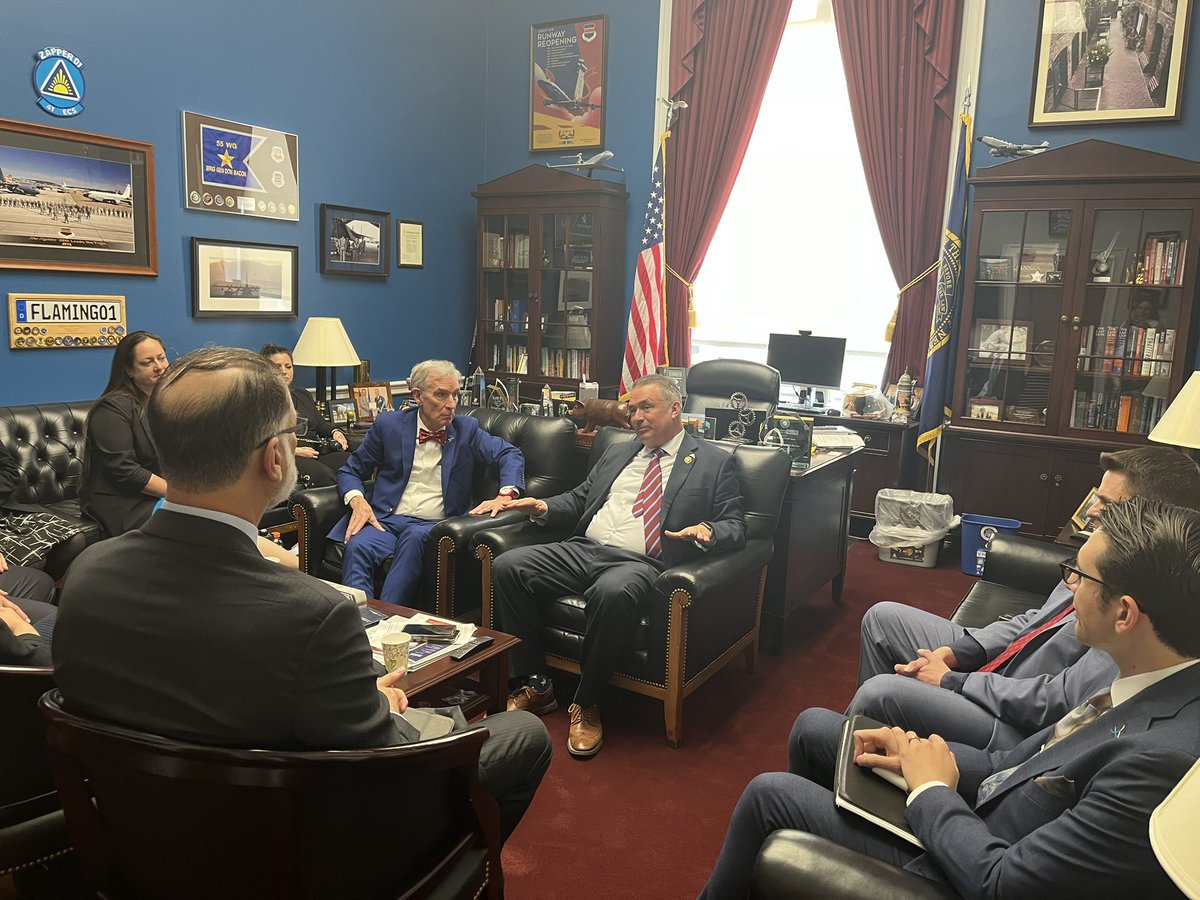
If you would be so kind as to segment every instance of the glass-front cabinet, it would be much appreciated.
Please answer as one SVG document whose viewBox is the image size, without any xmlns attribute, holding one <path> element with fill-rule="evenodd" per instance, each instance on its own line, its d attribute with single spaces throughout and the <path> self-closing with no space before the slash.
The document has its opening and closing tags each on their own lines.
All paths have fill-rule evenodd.
<svg viewBox="0 0 1200 900">
<path fill-rule="evenodd" d="M 522 399 L 538 399 L 545 383 L 556 389 L 570 389 L 583 380 L 598 381 L 604 395 L 614 395 L 619 380 L 624 301 L 624 237 L 626 192 L 622 184 L 582 177 L 543 166 L 532 166 L 479 186 L 474 195 L 478 201 L 478 307 L 476 337 L 471 366 L 481 367 L 491 382 L 501 378 L 511 393 L 519 388 Z"/>
<path fill-rule="evenodd" d="M 1193 170 L 1190 185 L 1163 183 L 1152 169 L 1127 173 L 1132 181 L 1115 180 L 1121 153 L 1107 159 L 1109 169 L 1064 171 L 1062 155 L 1089 143 L 1128 152 L 1133 163 L 1173 159 L 1092 140 L 983 171 L 977 176 L 958 350 L 953 425 L 1026 434 L 1044 434 L 1115 443 L 1142 442 L 1181 386 L 1194 298 L 1200 165 L 1177 160 Z M 1013 177 L 1015 168 L 1036 169 L 1057 170 L 1061 184 L 1027 171 L 1034 185 Z"/>
</svg>

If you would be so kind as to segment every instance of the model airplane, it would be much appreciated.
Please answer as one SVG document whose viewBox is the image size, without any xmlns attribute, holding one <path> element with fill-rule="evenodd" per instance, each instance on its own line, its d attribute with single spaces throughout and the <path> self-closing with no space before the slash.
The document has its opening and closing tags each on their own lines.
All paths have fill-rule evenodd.
<svg viewBox="0 0 1200 900">
<path fill-rule="evenodd" d="M 4 175 L 2 170 L 0 170 L 0 186 L 9 192 L 29 196 L 36 196 L 40 193 L 39 188 L 33 185 L 25 184 L 9 181 Z"/>
<path fill-rule="evenodd" d="M 110 203 L 115 205 L 119 205 L 125 203 L 132 203 L 131 187 L 128 183 L 122 192 L 117 192 L 97 190 L 87 191 L 84 196 L 88 199 L 97 202 Z"/>
<path fill-rule="evenodd" d="M 1050 148 L 1049 141 L 1044 141 L 1040 144 L 1035 145 L 1029 144 L 1018 144 L 988 136 L 981 136 L 976 139 L 990 148 L 990 155 L 998 157 L 1024 157 L 1039 154 Z"/>
<path fill-rule="evenodd" d="M 588 169 L 588 177 L 592 177 L 593 172 L 597 170 L 624 173 L 622 168 L 607 165 L 608 160 L 612 159 L 615 154 L 611 151 L 604 150 L 585 160 L 582 151 L 574 156 L 566 156 L 561 158 L 575 160 L 574 162 L 561 164 L 546 164 L 548 168 L 559 169 Z"/>
</svg>

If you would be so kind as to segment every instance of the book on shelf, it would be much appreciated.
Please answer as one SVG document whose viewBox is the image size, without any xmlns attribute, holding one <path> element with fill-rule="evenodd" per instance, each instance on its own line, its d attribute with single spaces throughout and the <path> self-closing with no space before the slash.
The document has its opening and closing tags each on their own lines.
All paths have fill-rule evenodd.
<svg viewBox="0 0 1200 900">
<path fill-rule="evenodd" d="M 1149 234 L 1145 239 L 1142 256 L 1142 284 L 1160 286 L 1181 286 L 1183 281 L 1188 240 L 1175 236 Z"/>
</svg>

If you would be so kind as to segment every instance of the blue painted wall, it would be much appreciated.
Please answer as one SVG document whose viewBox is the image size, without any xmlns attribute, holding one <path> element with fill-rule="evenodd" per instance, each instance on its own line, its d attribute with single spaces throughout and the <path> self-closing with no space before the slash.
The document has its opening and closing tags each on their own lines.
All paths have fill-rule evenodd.
<svg viewBox="0 0 1200 900">
<path fill-rule="evenodd" d="M 546 157 L 527 151 L 529 24 L 608 11 L 610 17 L 609 146 L 629 172 L 636 199 L 647 192 L 653 111 L 658 4 L 647 0 L 611 0 L 566 7 L 551 0 L 345 0 L 323 7 L 303 7 L 287 0 L 211 0 L 201 5 L 173 0 L 95 0 L 71 3 L 70 15 L 48 12 L 34 4 L 17 4 L 5 13 L 4 55 L 0 57 L 0 116 L 146 141 L 156 146 L 159 273 L 157 278 L 0 270 L 0 299 L 12 292 L 124 294 L 129 327 L 157 331 L 173 356 L 210 342 L 256 348 L 268 340 L 293 345 L 309 315 L 341 316 L 359 354 L 372 360 L 373 378 L 402 378 L 415 360 L 436 354 L 465 362 L 473 326 L 475 214 L 471 192 L 477 184 Z M 180 112 L 184 109 L 289 131 L 299 135 L 302 217 L 296 224 L 182 209 Z M 194 235 L 300 246 L 299 318 L 295 320 L 192 319 L 190 240 Z M 425 269 L 392 271 L 387 280 L 322 276 L 317 262 L 318 208 L 321 202 L 378 209 L 425 222 Z M 0 346 L 0 404 L 93 398 L 105 383 L 111 356 L 107 350 L 12 351 Z M 84 114 L 63 124 L 37 110 L 31 84 L 33 54 L 47 45 L 69 49 L 84 61 L 87 90 Z"/>
<path fill-rule="evenodd" d="M 1200 41 L 1193 35 L 1188 47 L 1183 94 L 1182 117 L 1179 121 L 1101 126 L 1081 125 L 1029 128 L 1030 100 L 1035 68 L 1035 58 L 1041 0 L 993 0 L 988 4 L 978 90 L 976 94 L 974 135 L 988 135 L 1019 143 L 1039 143 L 1046 139 L 1055 147 L 1091 138 L 1096 138 L 1190 159 L 1199 159 L 1197 122 L 1200 111 L 1200 87 L 1195 83 L 1200 74 Z M 977 143 L 971 160 L 973 169 L 999 163 Z"/>
</svg>

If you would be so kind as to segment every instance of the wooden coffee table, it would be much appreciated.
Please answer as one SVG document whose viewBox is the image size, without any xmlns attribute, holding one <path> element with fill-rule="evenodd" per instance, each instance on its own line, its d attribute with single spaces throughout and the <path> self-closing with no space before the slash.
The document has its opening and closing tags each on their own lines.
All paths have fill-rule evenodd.
<svg viewBox="0 0 1200 900">
<path fill-rule="evenodd" d="M 468 721 L 490 712 L 504 712 L 508 692 L 508 651 L 520 642 L 516 636 L 478 626 L 474 634 L 493 637 L 492 643 L 473 652 L 460 661 L 445 656 L 408 673 L 398 684 L 412 703 L 418 706 L 446 706 L 445 698 L 462 689 L 475 691 L 477 696 L 461 708 Z M 385 614 L 410 617 L 421 611 L 376 600 L 369 600 L 368 606 Z"/>
</svg>

